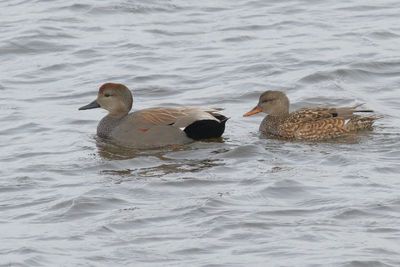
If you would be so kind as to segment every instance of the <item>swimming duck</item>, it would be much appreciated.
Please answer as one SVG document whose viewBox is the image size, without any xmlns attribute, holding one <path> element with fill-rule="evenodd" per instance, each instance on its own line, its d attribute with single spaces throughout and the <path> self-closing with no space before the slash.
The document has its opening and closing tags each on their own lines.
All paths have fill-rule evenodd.
<svg viewBox="0 0 400 267">
<path fill-rule="evenodd" d="M 223 133 L 225 129 L 225 124 L 228 118 L 221 114 L 218 109 L 210 109 L 195 107 L 178 107 L 174 108 L 164 107 L 147 108 L 129 113 L 132 107 L 133 99 L 131 92 L 125 85 L 117 83 L 105 83 L 99 89 L 96 100 L 87 105 L 83 106 L 78 110 L 84 110 L 96 108 L 102 108 L 108 111 L 108 115 L 103 118 L 99 123 L 97 129 L 97 136 L 111 140 L 121 145 L 138 148 L 157 147 L 168 145 L 185 144 L 195 140 L 220 137 Z"/>
<path fill-rule="evenodd" d="M 362 130 L 372 129 L 372 125 L 378 116 L 361 116 L 353 114 L 360 112 L 374 112 L 371 110 L 363 110 L 357 109 L 360 105 L 349 107 L 331 108 L 327 107 L 305 108 L 289 113 L 289 100 L 285 93 L 278 91 L 267 91 L 261 94 L 258 104 L 251 110 L 242 116 L 250 116 L 262 112 L 269 114 L 263 120 L 259 128 L 260 132 L 266 135 L 287 139 L 305 140 L 314 141 L 325 140 L 339 137 Z"/>
</svg>

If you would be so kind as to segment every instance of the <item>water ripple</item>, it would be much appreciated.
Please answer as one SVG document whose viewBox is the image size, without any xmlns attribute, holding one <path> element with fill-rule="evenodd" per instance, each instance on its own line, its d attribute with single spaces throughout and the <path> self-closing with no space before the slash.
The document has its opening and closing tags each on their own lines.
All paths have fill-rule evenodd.
<svg viewBox="0 0 400 267">
<path fill-rule="evenodd" d="M 398 14 L 400 10 L 398 1 L 388 0 L 380 3 L 319 1 L 265 1 L 261 0 L 221 1 L 125 1 L 20 1 L 0 1 L 2 24 L 0 28 L 0 92 L 1 141 L 0 172 L 0 266 L 11 266 L 177 266 L 266 266 L 317 266 L 399 266 L 400 210 L 398 173 L 400 169 L 399 99 L 400 65 Z M 97 123 L 105 113 L 99 110 L 81 111 L 76 110 L 94 99 L 99 86 L 106 81 L 126 83 L 135 95 L 134 109 L 163 105 L 167 106 L 184 105 L 221 107 L 230 118 L 224 138 L 177 147 L 140 151 L 119 147 L 95 137 Z M 318 143 L 284 141 L 264 138 L 257 133 L 262 116 L 243 118 L 242 114 L 256 105 L 260 93 L 266 90 L 283 90 L 288 94 L 294 109 L 306 106 L 333 105 L 343 106 L 359 103 L 383 116 L 373 131 L 346 140 Z"/>
</svg>

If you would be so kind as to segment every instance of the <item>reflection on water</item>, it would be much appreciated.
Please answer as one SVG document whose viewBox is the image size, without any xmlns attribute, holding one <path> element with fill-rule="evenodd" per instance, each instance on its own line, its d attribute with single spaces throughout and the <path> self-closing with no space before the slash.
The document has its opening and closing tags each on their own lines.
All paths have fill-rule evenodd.
<svg viewBox="0 0 400 267">
<path fill-rule="evenodd" d="M 136 149 L 124 146 L 119 145 L 112 142 L 96 136 L 95 138 L 97 149 L 98 154 L 104 159 L 111 160 L 120 160 L 133 158 L 141 156 L 151 155 L 163 159 L 163 154 L 170 152 L 175 152 L 180 151 L 187 150 L 190 145 L 171 145 L 158 148 L 140 149 Z M 224 143 L 223 137 L 218 138 L 214 138 L 200 141 L 196 141 L 212 145 L 214 143 Z M 218 150 L 210 152 L 213 153 L 219 153 Z"/>
<path fill-rule="evenodd" d="M 152 159 L 154 166 L 145 166 L 139 163 L 136 168 L 112 169 L 113 170 L 104 169 L 100 172 L 102 174 L 125 177 L 123 179 L 156 177 L 160 178 L 172 174 L 179 174 L 199 172 L 217 166 L 223 166 L 224 164 L 222 159 L 199 158 L 191 158 L 187 159 L 179 156 L 179 162 L 176 161 L 176 156 L 180 151 L 185 153 L 196 150 L 195 145 L 191 147 L 190 146 L 176 145 L 156 149 L 138 150 L 120 146 L 98 137 L 96 137 L 96 144 L 98 151 L 98 155 L 107 160 L 127 160 L 137 158 L 141 159 L 145 158 Z M 219 138 L 212 140 L 206 140 L 201 142 L 211 147 L 215 144 L 219 143 L 222 144 L 224 139 Z M 209 153 L 216 154 L 222 153 L 227 150 L 215 149 L 217 150 L 210 150 Z"/>
<path fill-rule="evenodd" d="M 178 164 L 171 162 L 154 167 L 148 168 L 131 169 L 119 170 L 102 170 L 101 173 L 106 174 L 116 175 L 125 177 L 129 176 L 146 178 L 144 177 L 162 177 L 169 174 L 179 173 L 180 174 L 188 173 L 199 172 L 203 170 L 217 166 L 222 166 L 225 164 L 220 160 L 210 160 L 205 159 L 201 160 L 189 160 Z"/>
</svg>

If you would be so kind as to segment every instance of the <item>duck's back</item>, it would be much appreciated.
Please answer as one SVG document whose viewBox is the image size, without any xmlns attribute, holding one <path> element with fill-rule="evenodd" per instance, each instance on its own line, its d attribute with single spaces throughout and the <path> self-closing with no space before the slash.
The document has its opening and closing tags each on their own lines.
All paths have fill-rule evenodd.
<svg viewBox="0 0 400 267">
<path fill-rule="evenodd" d="M 356 110 L 356 107 L 342 108 L 325 108 L 321 107 L 315 108 L 305 108 L 283 116 L 267 116 L 263 121 L 259 129 L 264 133 L 290 139 L 307 140 L 313 141 L 330 139 L 339 137 L 351 132 L 368 129 L 371 129 L 374 121 L 378 118 L 374 116 L 367 116 L 363 117 L 352 114 L 355 112 L 372 112 L 369 110 Z"/>
</svg>

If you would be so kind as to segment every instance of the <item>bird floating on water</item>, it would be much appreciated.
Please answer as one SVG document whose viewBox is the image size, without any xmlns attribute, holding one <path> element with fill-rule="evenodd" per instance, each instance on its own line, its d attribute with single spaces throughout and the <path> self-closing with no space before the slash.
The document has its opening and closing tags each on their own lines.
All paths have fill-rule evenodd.
<svg viewBox="0 0 400 267">
<path fill-rule="evenodd" d="M 303 108 L 293 112 L 289 113 L 289 100 L 285 93 L 278 91 L 265 91 L 260 97 L 257 105 L 251 110 L 242 116 L 248 117 L 261 112 L 269 114 L 262 121 L 259 129 L 261 133 L 270 136 L 287 139 L 316 141 L 325 140 L 346 136 L 351 133 L 355 133 L 362 130 L 371 130 L 374 121 L 381 117 L 375 116 L 363 116 L 353 114 L 355 113 L 372 113 L 372 110 L 358 109 L 361 105 L 357 105 L 350 107 L 345 107 L 331 108 L 327 107 Z"/>
<path fill-rule="evenodd" d="M 138 148 L 158 147 L 169 145 L 184 144 L 196 140 L 221 137 L 225 129 L 225 123 L 229 119 L 220 113 L 220 109 L 193 107 L 158 107 L 139 110 L 129 113 L 132 107 L 133 99 L 131 92 L 125 85 L 116 83 L 105 83 L 99 89 L 96 100 L 78 110 L 84 110 L 96 108 L 102 108 L 110 112 L 99 123 L 97 129 L 97 135 L 100 137 L 110 139 L 121 145 Z"/>
</svg>

